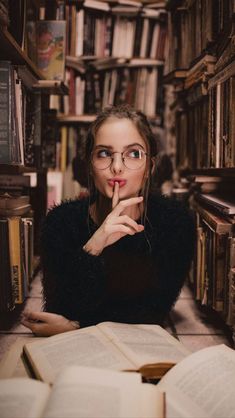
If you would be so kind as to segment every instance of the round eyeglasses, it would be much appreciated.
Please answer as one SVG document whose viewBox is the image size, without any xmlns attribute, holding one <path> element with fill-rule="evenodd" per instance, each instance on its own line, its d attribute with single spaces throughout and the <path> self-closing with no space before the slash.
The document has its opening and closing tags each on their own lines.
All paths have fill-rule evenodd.
<svg viewBox="0 0 235 418">
<path fill-rule="evenodd" d="M 105 169 L 110 167 L 114 159 L 114 154 L 120 154 L 124 165 L 127 169 L 135 170 L 139 169 L 145 164 L 146 160 L 147 153 L 141 149 L 137 148 L 132 148 L 126 150 L 122 152 L 112 152 L 107 149 L 98 149 L 93 152 L 91 160 L 94 167 L 101 170 Z"/>
</svg>

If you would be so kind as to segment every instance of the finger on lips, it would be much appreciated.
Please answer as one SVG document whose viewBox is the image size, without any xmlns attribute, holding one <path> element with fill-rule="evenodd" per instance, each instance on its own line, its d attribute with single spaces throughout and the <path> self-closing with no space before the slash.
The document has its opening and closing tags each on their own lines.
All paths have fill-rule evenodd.
<svg viewBox="0 0 235 418">
<path fill-rule="evenodd" d="M 115 181 L 113 191 L 112 204 L 112 208 L 115 208 L 119 202 L 119 184 L 120 183 L 116 182 Z"/>
</svg>

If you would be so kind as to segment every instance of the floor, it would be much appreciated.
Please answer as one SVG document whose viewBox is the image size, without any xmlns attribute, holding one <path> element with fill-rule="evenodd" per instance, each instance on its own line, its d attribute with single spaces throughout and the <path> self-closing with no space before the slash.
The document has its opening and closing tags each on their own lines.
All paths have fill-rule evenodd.
<svg viewBox="0 0 235 418">
<path fill-rule="evenodd" d="M 167 327 L 167 330 L 174 335 L 191 351 L 196 351 L 204 347 L 223 343 L 232 346 L 232 342 L 229 330 L 224 326 L 222 321 L 214 314 L 200 308 L 194 301 L 190 290 L 185 285 L 176 304 L 170 315 Z M 8 352 L 11 346 L 19 337 L 28 338 L 32 338 L 32 333 L 20 323 L 20 312 L 24 308 L 39 310 L 41 309 L 41 287 L 40 278 L 38 275 L 32 282 L 30 293 L 23 307 L 17 310 L 10 315 L 5 316 L 1 313 L 0 322 L 0 362 Z"/>
</svg>

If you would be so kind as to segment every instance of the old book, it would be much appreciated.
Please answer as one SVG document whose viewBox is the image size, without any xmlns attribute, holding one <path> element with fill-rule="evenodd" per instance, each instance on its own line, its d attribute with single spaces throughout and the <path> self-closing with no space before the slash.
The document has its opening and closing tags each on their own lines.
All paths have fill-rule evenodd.
<svg viewBox="0 0 235 418">
<path fill-rule="evenodd" d="M 15 301 L 13 289 L 13 284 L 11 279 L 10 262 L 9 238 L 8 223 L 7 219 L 0 219 L 0 278 L 1 276 L 0 285 L 0 312 L 7 312 L 13 310 L 15 305 Z"/>
<path fill-rule="evenodd" d="M 29 196 L 25 195 L 17 196 L 11 195 L 8 193 L 4 193 L 4 194 L 0 196 L 0 216 L 16 216 L 26 214 L 31 208 L 31 206 L 29 202 Z"/>
<path fill-rule="evenodd" d="M 19 207 L 23 205 L 29 204 L 29 196 L 25 195 L 17 196 L 13 196 L 7 193 L 4 193 L 4 194 L 0 196 L 0 209 L 13 209 Z"/>
<path fill-rule="evenodd" d="M 171 367 L 177 362 L 186 356 L 189 352 L 182 344 L 161 327 L 156 325 L 133 325 L 108 322 L 104 322 L 97 325 L 78 330 L 57 335 L 38 342 L 24 345 L 24 353 L 32 368 L 35 375 L 40 379 L 52 384 L 61 368 L 69 364 L 73 363 L 77 365 L 96 367 L 119 370 L 139 370 L 144 375 L 153 375 L 157 377 L 161 376 Z"/>
<path fill-rule="evenodd" d="M 7 164 L 14 163 L 12 152 L 13 135 L 12 130 L 12 100 L 13 100 L 11 92 L 12 88 L 12 67 L 10 61 L 0 61 L 0 110 L 1 114 L 0 137 L 0 164 Z"/>
<path fill-rule="evenodd" d="M 231 196 L 230 198 L 226 197 L 207 194 L 198 194 L 197 199 L 202 202 L 206 203 L 210 205 L 222 213 L 229 215 L 234 215 L 235 213 L 235 199 Z"/>
<path fill-rule="evenodd" d="M 232 233 L 232 224 L 224 219 L 224 218 L 210 211 L 206 208 L 196 203 L 194 205 L 194 209 L 201 215 L 215 232 L 220 234 L 227 233 Z"/>
<path fill-rule="evenodd" d="M 144 417 L 153 418 L 164 418 L 164 397 L 163 393 L 159 391 L 157 387 L 151 384 L 146 384 L 141 382 L 141 375 L 134 373 L 124 373 L 116 371 L 104 370 L 88 367 L 83 367 L 71 366 L 64 369 L 51 389 L 48 384 L 26 378 L 4 379 L 0 381 L 0 416 L 3 417 L 9 416 L 9 410 L 11 418 L 21 417 L 30 418 L 41 418 L 45 417 L 56 418 L 62 417 L 70 418 L 75 417 L 86 418 L 91 417 L 108 418 L 129 418 L 127 417 L 138 418 Z"/>
<path fill-rule="evenodd" d="M 9 238 L 10 258 L 11 277 L 12 281 L 13 291 L 15 299 L 15 303 L 19 304 L 23 303 L 27 294 L 28 289 L 27 288 L 28 282 L 27 284 L 26 273 L 24 255 L 23 247 L 24 243 L 23 232 L 23 225 L 20 217 L 8 217 Z"/>
<path fill-rule="evenodd" d="M 65 58 L 65 47 L 66 39 L 65 41 L 66 31 L 66 22 L 61 20 L 39 20 L 35 22 L 36 42 L 36 63 L 37 67 L 41 70 L 46 79 L 64 80 Z"/>
<path fill-rule="evenodd" d="M 234 417 L 235 405 L 234 389 L 235 377 L 235 352 L 230 348 L 222 344 L 220 345 L 205 348 L 194 353 L 187 357 L 176 365 L 165 375 L 157 386 L 162 391 L 166 392 L 166 409 L 168 418 L 172 417 L 191 418 L 200 417 L 207 418 L 224 417 L 229 416 Z"/>
<path fill-rule="evenodd" d="M 203 349 L 191 354 L 182 360 L 163 376 L 157 386 L 147 383 L 141 384 L 141 375 L 137 373 L 122 372 L 107 370 L 91 367 L 84 367 L 71 364 L 65 368 L 57 377 L 52 389 L 50 389 L 48 384 L 29 379 L 5 379 L 0 381 L 0 416 L 5 416 L 11 406 L 11 418 L 22 416 L 29 418 L 49 417 L 54 418 L 62 417 L 70 418 L 75 417 L 86 418 L 90 417 L 109 418 L 114 417 L 136 418 L 146 417 L 150 418 L 165 417 L 193 418 L 197 417 L 210 418 L 229 416 L 234 417 L 235 403 L 234 391 L 235 375 L 235 351 L 222 344 Z M 16 414 L 13 405 L 20 405 L 23 409 Z M 44 395 L 40 395 L 41 390 L 45 391 Z"/>
</svg>

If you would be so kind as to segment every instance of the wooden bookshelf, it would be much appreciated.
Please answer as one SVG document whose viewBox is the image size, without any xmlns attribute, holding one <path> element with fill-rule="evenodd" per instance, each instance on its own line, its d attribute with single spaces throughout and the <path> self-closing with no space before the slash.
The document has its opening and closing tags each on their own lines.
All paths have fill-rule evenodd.
<svg viewBox="0 0 235 418">
<path fill-rule="evenodd" d="M 0 286 L 0 290 L 5 292 L 1 300 L 0 310 L 6 321 L 12 317 L 12 309 L 16 306 L 15 312 L 19 312 L 24 301 L 27 296 L 27 291 L 35 266 L 35 256 L 39 251 L 39 236 L 41 223 L 46 214 L 47 208 L 47 172 L 49 158 L 53 159 L 53 147 L 56 148 L 56 119 L 54 110 L 49 109 L 49 95 L 63 96 L 68 93 L 68 88 L 63 81 L 51 80 L 46 80 L 44 76 L 11 34 L 15 30 L 9 24 L 9 31 L 4 27 L 0 27 L 0 48 L 1 80 L 3 84 L 4 95 L 0 105 L 2 110 L 4 105 L 6 117 L 2 119 L 1 132 L 7 140 L 2 149 L 0 169 L 1 179 L 1 194 L 8 193 L 15 200 L 15 194 L 26 194 L 27 198 L 22 199 L 28 203 L 22 206 L 22 200 L 19 198 L 19 212 L 26 215 L 16 219 L 19 226 L 14 235 L 10 235 L 10 226 L 13 216 L 16 212 L 12 211 L 13 215 L 1 220 L 1 237 L 4 237 L 5 251 L 9 249 L 5 265 L 1 265 L 1 277 L 4 284 Z M 47 19 L 50 13 L 55 13 L 57 6 L 61 5 L 61 1 L 53 1 L 43 2 L 39 0 L 32 0 L 31 6 L 35 6 L 35 20 L 41 6 L 47 6 Z M 18 272 L 22 272 L 22 276 L 13 277 L 10 254 L 11 248 L 8 242 L 15 246 L 15 252 L 21 256 L 17 261 Z M 31 172 L 35 175 L 36 181 L 31 188 L 29 178 Z M 9 14 L 14 8 L 14 0 L 9 3 Z M 24 27 L 18 16 L 19 28 Z M 24 238 L 20 235 L 21 227 L 25 234 Z M 13 280 L 20 297 L 17 296 L 17 290 L 13 289 Z M 50 16 L 53 21 L 56 16 Z M 23 254 L 27 254 L 27 261 Z"/>
<path fill-rule="evenodd" d="M 33 172 L 35 173 L 39 171 L 34 167 L 27 167 L 22 165 L 4 164 L 0 164 L 0 174 L 20 174 Z"/>
<path fill-rule="evenodd" d="M 168 63 L 169 70 L 164 79 L 167 88 L 173 88 L 173 99 L 171 108 L 173 124 L 167 129 L 175 129 L 176 166 L 180 176 L 188 181 L 188 194 L 192 194 L 190 201 L 195 214 L 197 233 L 196 252 L 190 282 L 197 300 L 202 304 L 217 311 L 226 324 L 231 327 L 235 342 L 235 295 L 234 291 L 235 245 L 235 236 L 234 231 L 235 217 L 233 208 L 235 200 L 235 49 L 230 33 L 234 33 L 234 23 L 235 7 L 234 2 L 223 0 L 219 2 L 206 2 L 200 0 L 186 1 L 173 1 L 168 1 L 170 45 Z M 184 77 L 180 74 L 185 72 L 185 65 L 187 69 Z M 213 198 L 206 198 L 209 193 Z"/>
<path fill-rule="evenodd" d="M 235 177 L 235 167 L 231 167 L 233 168 L 206 168 L 190 170 L 188 169 L 179 169 L 180 173 L 182 176 L 195 175 L 216 176 L 231 177 Z"/>
<path fill-rule="evenodd" d="M 74 124 L 81 123 L 90 123 L 94 121 L 96 117 L 96 115 L 82 114 L 84 115 L 61 115 L 57 117 L 58 122 L 64 124 L 71 124 L 76 123 Z"/>
<path fill-rule="evenodd" d="M 51 80 L 36 80 L 38 81 L 32 85 L 33 89 L 42 93 L 42 94 L 49 95 L 53 94 L 54 95 L 68 95 L 69 91 L 68 92 L 68 87 L 63 81 Z"/>
</svg>

